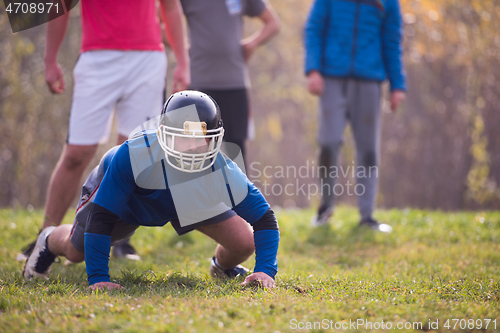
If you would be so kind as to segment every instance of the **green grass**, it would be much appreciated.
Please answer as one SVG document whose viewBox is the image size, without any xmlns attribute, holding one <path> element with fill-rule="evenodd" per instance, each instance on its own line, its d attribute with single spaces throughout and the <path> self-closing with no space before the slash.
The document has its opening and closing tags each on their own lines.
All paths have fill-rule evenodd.
<svg viewBox="0 0 500 333">
<path fill-rule="evenodd" d="M 95 292 L 87 289 L 85 264 L 68 266 L 54 264 L 50 280 L 24 281 L 21 277 L 22 264 L 14 260 L 19 249 L 33 239 L 41 220 L 41 211 L 0 210 L 0 332 L 213 332 L 217 331 L 254 332 L 335 331 L 329 328 L 306 330 L 294 329 L 294 325 L 328 321 L 329 325 L 363 319 L 372 323 L 389 322 L 394 326 L 421 322 L 425 331 L 430 331 L 429 322 L 439 322 L 437 331 L 449 331 L 444 326 L 448 319 L 496 319 L 496 331 L 500 331 L 500 212 L 471 212 L 451 213 L 404 210 L 378 211 L 376 217 L 393 225 L 395 231 L 388 235 L 357 228 L 358 216 L 354 208 L 340 207 L 335 214 L 335 221 L 329 226 L 313 230 L 309 223 L 312 210 L 278 211 L 281 239 L 277 288 L 272 291 L 246 289 L 239 286 L 240 281 L 220 282 L 212 280 L 207 273 L 215 243 L 197 232 L 179 238 L 170 226 L 162 228 L 140 228 L 132 240 L 143 260 L 139 262 L 111 259 L 110 266 L 111 278 L 124 286 L 124 291 Z M 484 331 L 486 322 L 474 322 L 474 329 L 449 320 L 451 331 L 472 331 Z M 373 331 L 362 325 L 349 331 Z M 400 330 L 372 330 L 377 331 L 420 331 L 404 328 Z M 253 267 L 253 257 L 244 265 Z M 486 331 L 495 331 L 492 321 Z M 71 223 L 69 214 L 64 222 Z"/>
</svg>

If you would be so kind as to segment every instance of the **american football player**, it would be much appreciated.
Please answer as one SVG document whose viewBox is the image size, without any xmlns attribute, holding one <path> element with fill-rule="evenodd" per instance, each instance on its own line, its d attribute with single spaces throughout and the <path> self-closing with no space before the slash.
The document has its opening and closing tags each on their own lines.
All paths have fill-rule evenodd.
<svg viewBox="0 0 500 333">
<path fill-rule="evenodd" d="M 139 226 L 158 227 L 170 223 L 179 235 L 195 230 L 199 231 L 218 242 L 211 264 L 210 271 L 213 276 L 231 278 L 248 273 L 248 269 L 240 265 L 256 251 L 254 272 L 246 277 L 243 286 L 255 282 L 264 287 L 275 287 L 274 279 L 277 272 L 277 254 L 279 242 L 278 222 L 273 211 L 259 190 L 249 180 L 237 164 L 220 151 L 224 130 L 218 104 L 208 95 L 195 91 L 182 91 L 171 96 L 166 103 L 159 118 L 159 125 L 156 130 L 142 130 L 123 144 L 108 151 L 86 181 L 73 225 L 63 225 L 44 229 L 39 236 L 34 250 L 26 262 L 23 272 L 24 278 L 47 277 L 49 269 L 57 256 L 63 256 L 73 262 L 81 262 L 85 259 L 89 285 L 93 288 L 120 288 L 119 284 L 111 283 L 108 266 L 110 247 L 133 234 Z"/>
</svg>

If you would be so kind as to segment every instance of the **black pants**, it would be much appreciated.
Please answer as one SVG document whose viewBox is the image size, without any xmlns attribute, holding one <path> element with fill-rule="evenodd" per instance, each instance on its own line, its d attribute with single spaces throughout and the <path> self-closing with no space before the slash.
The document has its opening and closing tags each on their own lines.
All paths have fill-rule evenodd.
<svg viewBox="0 0 500 333">
<path fill-rule="evenodd" d="M 219 90 L 194 87 L 192 89 L 204 92 L 212 97 L 216 101 L 220 108 L 222 116 L 225 132 L 224 137 L 224 141 L 234 143 L 240 147 L 244 161 L 245 159 L 245 141 L 247 137 L 248 120 L 249 102 L 247 89 L 243 88 L 241 89 Z"/>
</svg>

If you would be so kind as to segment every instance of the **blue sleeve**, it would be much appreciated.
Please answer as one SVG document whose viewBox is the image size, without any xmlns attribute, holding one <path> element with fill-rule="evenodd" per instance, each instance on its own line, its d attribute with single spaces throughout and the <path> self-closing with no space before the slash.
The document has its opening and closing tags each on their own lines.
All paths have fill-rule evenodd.
<svg viewBox="0 0 500 333">
<path fill-rule="evenodd" d="M 231 171 L 229 178 L 236 179 L 246 182 L 248 191 L 246 197 L 232 208 L 238 215 L 252 225 L 257 224 L 254 228 L 254 240 L 256 252 L 256 264 L 253 272 L 263 272 L 274 278 L 278 271 L 277 262 L 277 253 L 279 245 L 279 232 L 276 218 L 270 206 L 260 191 L 246 176 L 237 166 L 233 161 L 225 160 L 229 167 L 226 170 Z M 258 223 L 261 219 L 266 221 L 267 223 Z M 236 181 L 230 181 L 230 183 L 236 184 Z M 268 223 L 273 220 L 276 223 Z"/>
<path fill-rule="evenodd" d="M 252 224 L 258 221 L 267 211 L 270 207 L 266 200 L 262 194 L 256 186 L 247 179 L 248 193 L 244 200 L 235 206 L 233 209 L 237 214 L 249 223 Z"/>
<path fill-rule="evenodd" d="M 328 0 L 315 0 L 310 11 L 304 30 L 305 63 L 305 72 L 306 76 L 311 70 L 322 70 L 322 56 L 326 35 L 326 31 L 328 22 L 329 10 Z"/>
<path fill-rule="evenodd" d="M 279 240 L 280 239 L 278 230 L 260 230 L 254 232 L 255 251 L 256 255 L 255 259 L 256 263 L 254 270 L 254 272 L 263 272 L 270 276 L 274 279 L 278 271 L 277 252 L 278 252 Z"/>
<path fill-rule="evenodd" d="M 86 268 L 89 286 L 99 282 L 110 282 L 109 267 L 109 256 L 111 245 L 111 237 L 107 235 L 94 234 L 86 232 L 84 241 L 85 255 Z"/>
<path fill-rule="evenodd" d="M 387 6 L 385 20 L 382 29 L 382 44 L 383 49 L 384 63 L 390 83 L 390 87 L 391 91 L 396 90 L 407 90 L 406 81 L 406 76 L 403 64 L 403 42 L 402 38 L 403 34 L 403 26 L 399 2 L 398 0 L 391 0 L 387 2 Z"/>
<path fill-rule="evenodd" d="M 231 198 L 231 206 L 236 213 L 250 224 L 257 222 L 267 211 L 270 207 L 263 195 L 259 190 L 248 178 L 235 162 L 230 159 L 226 156 L 221 154 L 218 158 L 218 162 L 223 174 L 227 189 L 227 192 Z"/>
<path fill-rule="evenodd" d="M 136 188 L 136 184 L 133 173 L 129 153 L 129 148 L 127 143 L 123 143 L 118 150 L 111 161 L 108 169 L 105 174 L 97 192 L 94 202 L 95 203 L 107 209 L 113 213 L 121 217 L 123 212 L 130 197 Z"/>
</svg>

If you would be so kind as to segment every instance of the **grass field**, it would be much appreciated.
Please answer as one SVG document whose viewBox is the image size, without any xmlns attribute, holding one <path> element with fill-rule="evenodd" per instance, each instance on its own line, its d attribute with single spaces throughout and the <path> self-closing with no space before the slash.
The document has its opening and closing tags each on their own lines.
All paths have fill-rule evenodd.
<svg viewBox="0 0 500 333">
<path fill-rule="evenodd" d="M 142 258 L 140 262 L 112 259 L 110 263 L 111 277 L 126 288 L 120 291 L 96 292 L 88 290 L 84 264 L 68 266 L 54 264 L 50 280 L 24 281 L 21 277 L 22 263 L 14 261 L 18 250 L 32 239 L 41 221 L 41 211 L 0 210 L 0 332 L 256 332 L 332 331 L 343 326 L 348 331 L 500 331 L 500 212 L 477 212 L 449 213 L 408 210 L 378 211 L 376 217 L 393 225 L 394 231 L 389 235 L 358 229 L 358 217 L 355 209 L 343 207 L 336 211 L 335 220 L 329 227 L 311 228 L 309 222 L 312 210 L 278 211 L 281 234 L 277 288 L 271 291 L 247 289 L 238 286 L 240 281 L 218 282 L 208 276 L 209 261 L 215 247 L 214 242 L 195 232 L 179 238 L 170 226 L 162 228 L 140 228 L 132 240 Z M 253 258 L 244 264 L 253 267 Z M 64 222 L 71 223 L 69 214 Z"/>
</svg>

